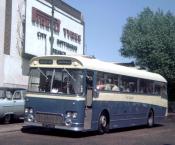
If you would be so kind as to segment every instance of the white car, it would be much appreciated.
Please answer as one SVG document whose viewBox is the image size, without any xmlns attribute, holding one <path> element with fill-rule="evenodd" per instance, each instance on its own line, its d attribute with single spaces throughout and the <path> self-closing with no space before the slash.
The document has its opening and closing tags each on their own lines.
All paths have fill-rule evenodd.
<svg viewBox="0 0 175 145">
<path fill-rule="evenodd" d="M 0 90 L 0 119 L 4 121 L 4 123 L 11 123 L 9 122 L 13 119 L 18 119 L 24 116 L 24 106 L 25 102 L 24 98 L 26 91 L 25 89 L 17 88 L 5 88 L 1 87 Z"/>
</svg>

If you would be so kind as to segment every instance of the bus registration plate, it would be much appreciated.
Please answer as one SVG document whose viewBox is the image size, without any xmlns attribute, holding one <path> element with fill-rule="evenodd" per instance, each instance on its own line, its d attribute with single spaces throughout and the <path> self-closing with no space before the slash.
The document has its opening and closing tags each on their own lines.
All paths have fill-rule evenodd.
<svg viewBox="0 0 175 145">
<path fill-rule="evenodd" d="M 52 124 L 43 123 L 42 126 L 46 128 L 55 128 L 55 126 L 56 125 Z"/>
</svg>

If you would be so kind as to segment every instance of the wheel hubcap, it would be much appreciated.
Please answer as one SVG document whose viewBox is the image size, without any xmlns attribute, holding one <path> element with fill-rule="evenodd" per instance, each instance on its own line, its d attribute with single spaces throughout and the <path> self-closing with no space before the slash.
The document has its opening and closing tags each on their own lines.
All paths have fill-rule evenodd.
<svg viewBox="0 0 175 145">
<path fill-rule="evenodd" d="M 100 120 L 102 127 L 106 127 L 107 123 L 107 120 L 105 116 L 101 116 Z"/>
<path fill-rule="evenodd" d="M 149 126 L 152 126 L 153 124 L 153 115 L 154 114 L 150 113 L 148 121 Z"/>
</svg>

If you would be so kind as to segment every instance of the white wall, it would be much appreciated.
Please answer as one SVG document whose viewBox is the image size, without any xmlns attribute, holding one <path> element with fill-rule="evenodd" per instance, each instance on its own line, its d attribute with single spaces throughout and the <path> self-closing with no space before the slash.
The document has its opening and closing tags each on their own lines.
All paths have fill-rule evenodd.
<svg viewBox="0 0 175 145">
<path fill-rule="evenodd" d="M 22 47 L 21 42 L 24 36 L 22 34 L 22 15 L 24 15 L 25 9 L 25 4 L 23 0 L 13 0 L 12 7 L 12 13 L 11 38 L 11 44 L 10 55 L 5 55 L 4 58 L 4 86 L 17 87 L 27 87 L 28 79 L 28 77 L 23 74 L 23 67 L 22 51 Z"/>
</svg>

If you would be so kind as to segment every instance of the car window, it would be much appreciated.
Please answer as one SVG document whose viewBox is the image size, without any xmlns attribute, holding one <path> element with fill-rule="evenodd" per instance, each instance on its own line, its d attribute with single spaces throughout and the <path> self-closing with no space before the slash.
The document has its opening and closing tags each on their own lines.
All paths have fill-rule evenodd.
<svg viewBox="0 0 175 145">
<path fill-rule="evenodd" d="M 22 90 L 24 91 L 21 91 L 22 97 L 22 99 L 24 99 L 26 94 L 26 90 Z"/>
<path fill-rule="evenodd" d="M 13 99 L 12 98 L 12 93 L 10 91 L 6 91 L 6 98 L 9 100 Z"/>
<path fill-rule="evenodd" d="M 0 90 L 0 99 L 4 99 L 5 97 L 4 90 Z"/>
<path fill-rule="evenodd" d="M 15 92 L 14 95 L 13 99 L 16 100 L 20 100 L 22 98 L 21 93 L 22 92 Z"/>
</svg>

